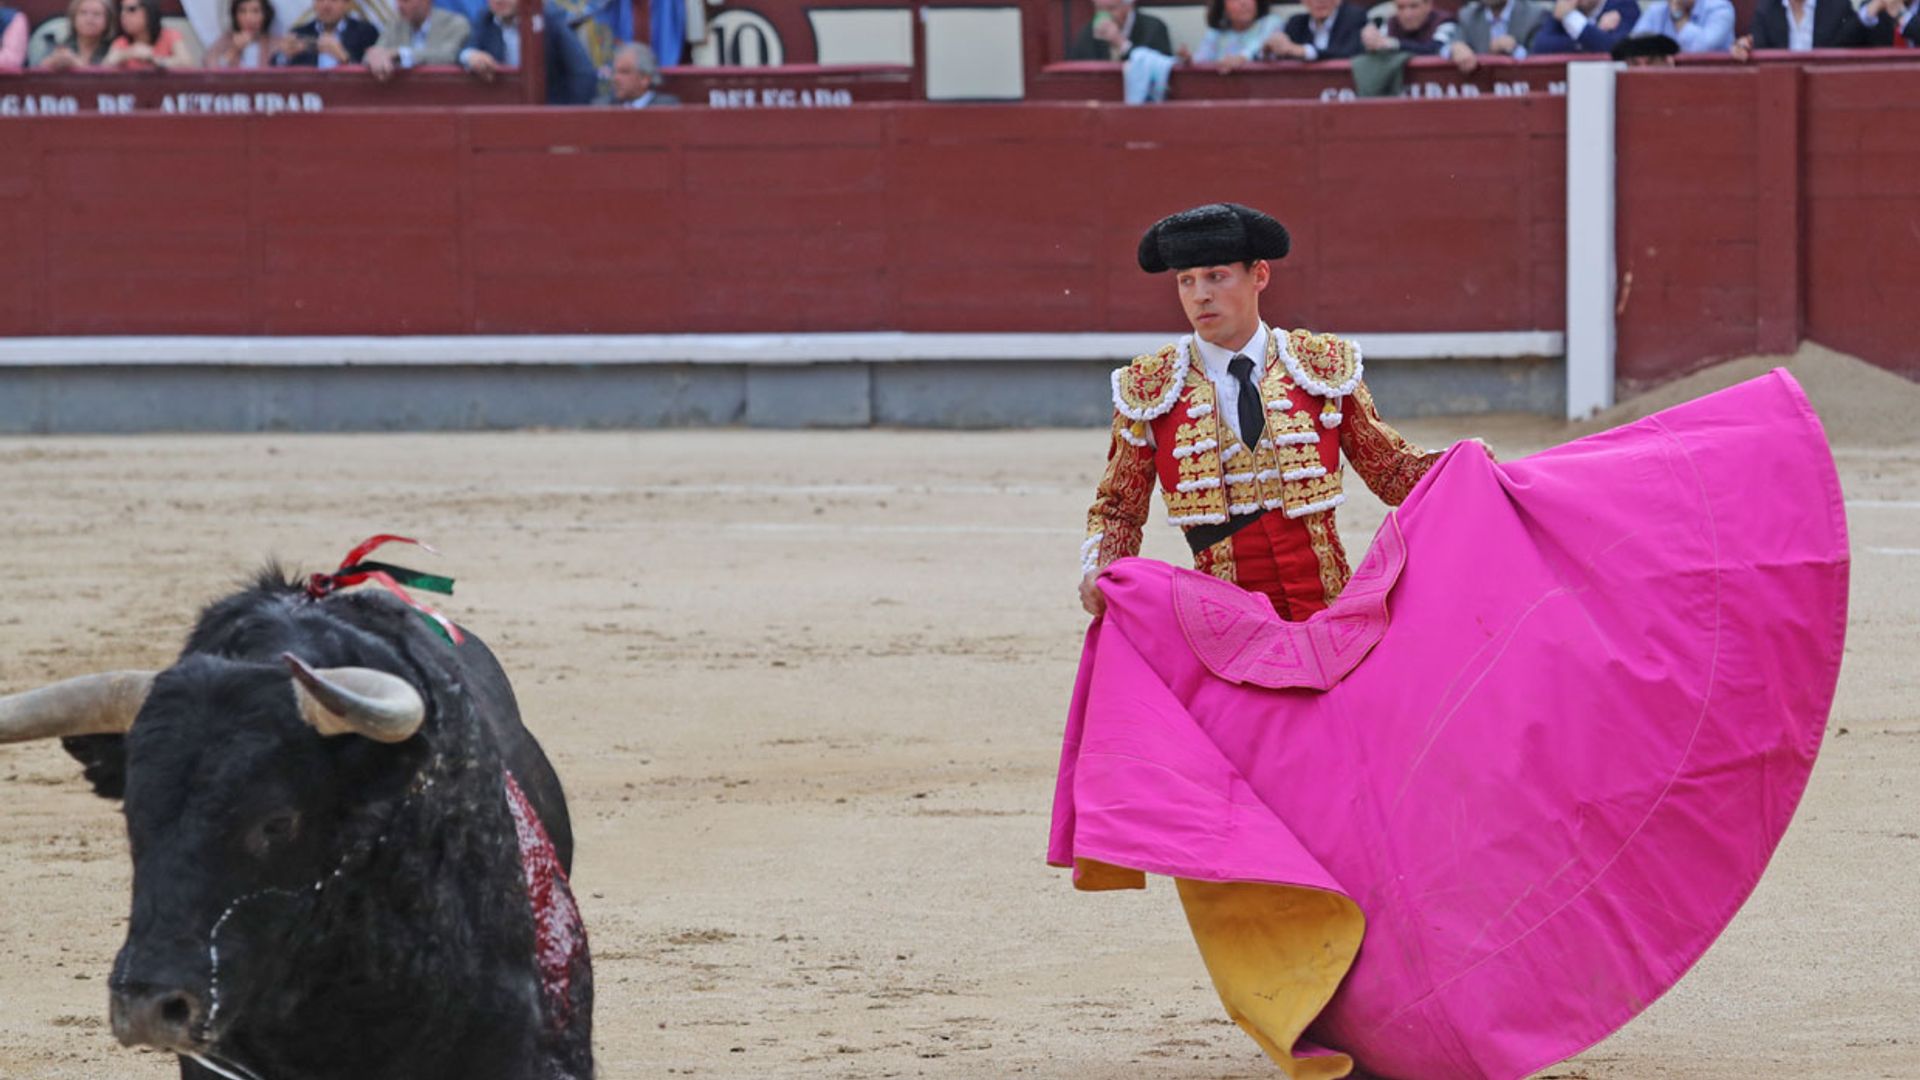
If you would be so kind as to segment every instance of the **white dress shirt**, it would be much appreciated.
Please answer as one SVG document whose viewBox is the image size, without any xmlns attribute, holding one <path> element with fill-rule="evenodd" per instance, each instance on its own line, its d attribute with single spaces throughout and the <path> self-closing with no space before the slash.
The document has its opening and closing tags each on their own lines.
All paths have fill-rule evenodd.
<svg viewBox="0 0 1920 1080">
<path fill-rule="evenodd" d="M 1802 19 L 1794 19 L 1792 4 L 1783 2 L 1784 13 L 1789 26 L 1788 47 L 1790 51 L 1811 51 L 1814 46 L 1814 24 L 1816 0 L 1805 0 Z"/>
<path fill-rule="evenodd" d="M 1251 337 L 1239 350 L 1229 350 L 1205 341 L 1196 334 L 1193 341 L 1205 374 L 1214 387 L 1218 412 L 1223 421 L 1239 433 L 1239 385 L 1228 369 L 1234 355 L 1246 355 L 1253 365 L 1250 378 L 1257 387 L 1263 378 L 1270 331 L 1262 320 Z M 1246 433 L 1240 432 L 1244 442 Z"/>
</svg>

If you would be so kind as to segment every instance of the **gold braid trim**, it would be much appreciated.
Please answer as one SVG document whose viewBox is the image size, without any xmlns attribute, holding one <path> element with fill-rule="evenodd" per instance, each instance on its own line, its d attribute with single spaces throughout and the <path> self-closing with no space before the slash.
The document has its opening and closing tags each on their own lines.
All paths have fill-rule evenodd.
<svg viewBox="0 0 1920 1080">
<path fill-rule="evenodd" d="M 1346 419 L 1340 429 L 1341 447 L 1348 461 L 1372 491 L 1388 505 L 1399 505 L 1440 456 L 1439 452 L 1426 452 L 1403 437 L 1381 419 L 1365 383 L 1354 388 Z"/>
<path fill-rule="evenodd" d="M 1082 547 L 1082 572 L 1094 571 L 1119 558 L 1138 555 L 1156 481 L 1153 463 L 1153 451 L 1126 438 L 1126 432 L 1132 421 L 1116 412 L 1106 466 L 1098 485 L 1096 497 L 1088 512 L 1087 535 Z"/>
<path fill-rule="evenodd" d="M 1351 573 L 1338 535 L 1333 512 L 1310 513 L 1303 519 L 1316 557 L 1326 603 L 1330 605 L 1339 597 Z"/>
</svg>

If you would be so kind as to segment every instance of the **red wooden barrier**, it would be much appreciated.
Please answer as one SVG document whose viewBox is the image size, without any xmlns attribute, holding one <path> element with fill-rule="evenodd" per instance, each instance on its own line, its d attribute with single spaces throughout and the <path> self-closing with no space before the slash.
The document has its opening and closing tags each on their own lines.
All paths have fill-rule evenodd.
<svg viewBox="0 0 1920 1080">
<path fill-rule="evenodd" d="M 1650 386 L 1726 357 L 1756 352 L 1789 352 L 1806 336 L 1920 379 L 1920 354 L 1903 319 L 1920 273 L 1920 144 L 1920 64 L 1893 64 L 1631 72 L 1620 80 L 1618 93 L 1617 254 L 1620 276 L 1617 376 L 1627 388 Z"/>
<path fill-rule="evenodd" d="M 1804 240 L 1805 331 L 1808 336 L 1920 379 L 1920 351 L 1911 315 L 1920 281 L 1920 111 L 1920 71 L 1808 70 L 1799 138 L 1805 152 L 1802 223 Z M 1770 132 L 1778 122 L 1763 122 Z"/>
<path fill-rule="evenodd" d="M 1562 308 L 1563 107 L 1544 98 L 1323 107 L 1307 104 L 916 106 L 790 111 L 423 110 L 232 118 L 134 117 L 0 120 L 0 245 L 0 334 L 605 332 L 1158 330 L 1181 325 L 1169 288 L 1132 268 L 1139 230 L 1171 209 L 1218 198 L 1260 204 L 1293 225 L 1297 253 L 1279 265 L 1269 314 L 1283 322 L 1379 331 L 1554 329 Z"/>
</svg>

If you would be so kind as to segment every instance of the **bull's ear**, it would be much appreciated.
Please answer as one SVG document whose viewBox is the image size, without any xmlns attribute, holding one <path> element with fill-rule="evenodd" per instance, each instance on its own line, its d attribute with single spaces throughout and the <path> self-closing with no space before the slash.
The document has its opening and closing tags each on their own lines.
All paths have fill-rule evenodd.
<svg viewBox="0 0 1920 1080">
<path fill-rule="evenodd" d="M 385 672 L 360 667 L 314 669 L 292 653 L 284 653 L 283 657 L 293 675 L 297 706 L 303 720 L 324 736 L 355 734 L 384 743 L 398 743 L 412 737 L 424 722 L 425 706 L 421 694 L 405 680 Z"/>
<path fill-rule="evenodd" d="M 66 737 L 61 739 L 63 750 L 83 766 L 83 774 L 97 796 L 114 800 L 124 799 L 126 776 L 125 736 L 110 734 Z"/>
<path fill-rule="evenodd" d="M 148 671 L 122 671 L 83 676 L 22 693 L 0 697 L 0 744 L 44 738 L 125 733 L 132 725 L 151 688 L 155 673 Z"/>
</svg>

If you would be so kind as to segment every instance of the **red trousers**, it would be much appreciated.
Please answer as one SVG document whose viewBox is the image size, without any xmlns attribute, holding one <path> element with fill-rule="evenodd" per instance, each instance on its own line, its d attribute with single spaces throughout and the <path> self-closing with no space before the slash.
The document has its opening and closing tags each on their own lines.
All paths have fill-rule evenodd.
<svg viewBox="0 0 1920 1080">
<path fill-rule="evenodd" d="M 1301 621 L 1328 606 L 1326 582 L 1323 578 L 1321 556 L 1314 548 L 1312 534 L 1304 518 L 1291 518 L 1273 510 L 1196 556 L 1197 569 L 1229 579 L 1249 590 L 1267 596 L 1282 619 Z M 1335 564 L 1330 572 L 1339 583 L 1344 585 L 1348 568 L 1329 514 L 1326 525 L 1328 554 Z M 1220 573 L 1227 561 L 1231 563 L 1231 573 Z"/>
</svg>

